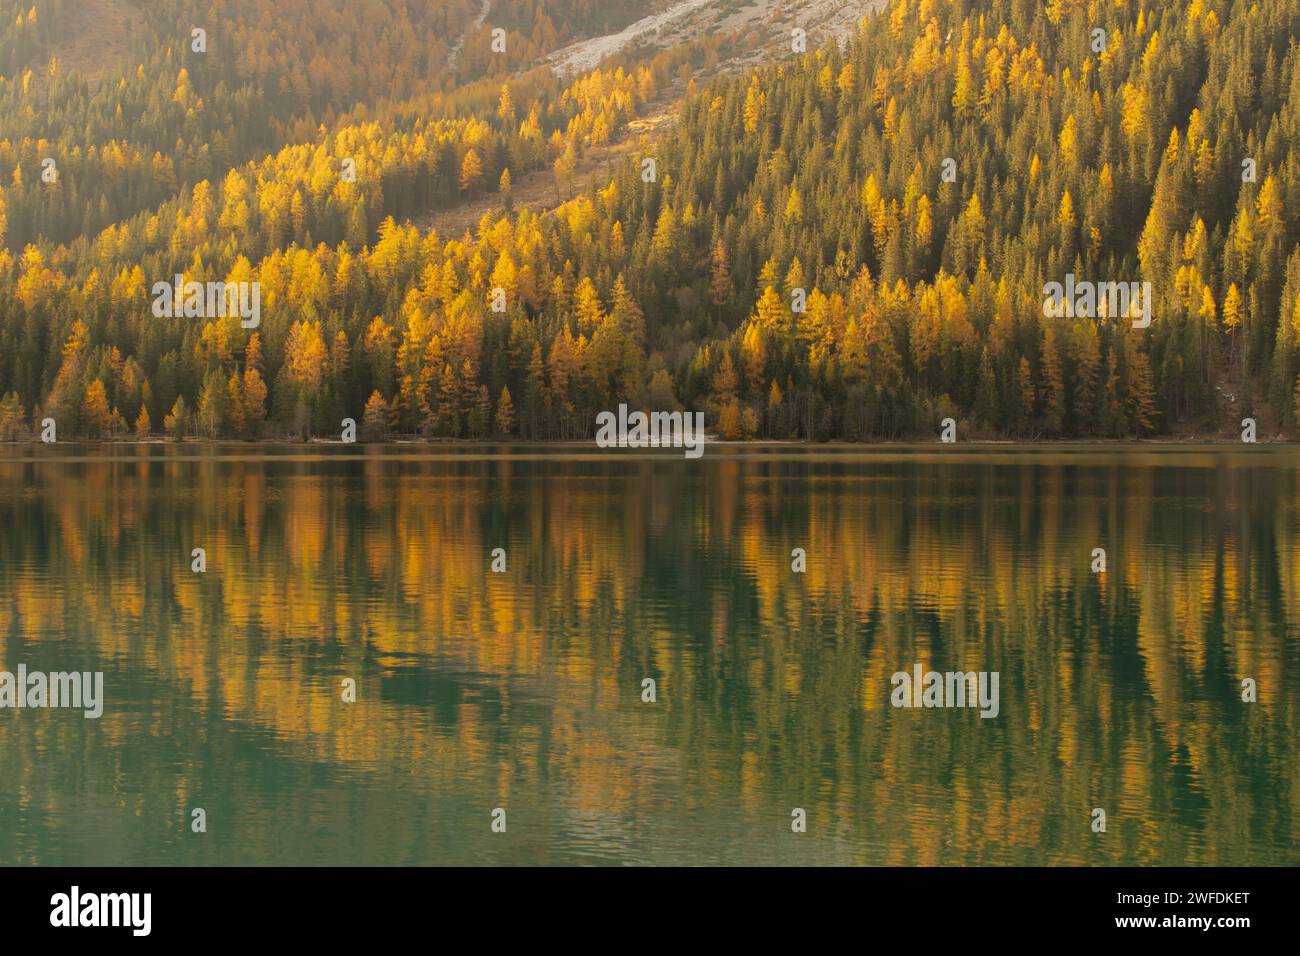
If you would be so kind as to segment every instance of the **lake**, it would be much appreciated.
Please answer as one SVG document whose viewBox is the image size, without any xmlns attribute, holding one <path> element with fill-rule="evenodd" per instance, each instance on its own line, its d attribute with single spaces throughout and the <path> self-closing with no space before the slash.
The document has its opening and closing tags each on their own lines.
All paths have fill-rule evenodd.
<svg viewBox="0 0 1300 956">
<path fill-rule="evenodd" d="M 57 707 L 0 708 L 0 864 L 379 864 L 1297 864 L 1300 854 L 1300 450 L 1294 446 L 708 446 L 702 459 L 571 446 L 84 445 L 0 445 L 0 671 L 103 673 L 102 716 Z M 997 716 L 968 707 L 894 707 L 892 674 L 928 671 L 998 674 Z"/>
</svg>

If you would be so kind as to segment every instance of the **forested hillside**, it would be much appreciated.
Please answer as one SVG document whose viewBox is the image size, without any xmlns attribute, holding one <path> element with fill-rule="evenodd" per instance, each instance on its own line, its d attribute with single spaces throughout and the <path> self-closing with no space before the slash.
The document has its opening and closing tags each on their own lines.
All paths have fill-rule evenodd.
<svg viewBox="0 0 1300 956">
<path fill-rule="evenodd" d="M 0 4 L 0 438 L 27 435 L 47 415 L 64 435 L 337 436 L 342 417 L 356 417 L 366 435 L 573 437 L 591 435 L 595 414 L 625 401 L 647 409 L 699 408 L 722 436 L 860 440 L 934 435 L 940 417 L 955 416 L 967 436 L 1122 437 L 1216 430 L 1254 414 L 1274 432 L 1294 434 L 1300 405 L 1300 171 L 1294 146 L 1300 115 L 1300 1 L 893 1 L 842 47 L 810 35 L 807 54 L 778 47 L 759 71 L 690 85 L 669 133 L 631 149 L 602 186 L 551 209 L 512 204 L 511 175 L 546 168 L 562 183 L 581 155 L 617 138 L 640 108 L 704 63 L 718 38 L 560 82 L 537 60 L 595 8 L 613 28 L 636 15 L 627 4 L 537 1 L 481 23 L 478 0 L 201 3 L 169 0 L 141 9 L 140 57 L 96 85 L 46 58 L 58 40 L 44 21 L 69 3 Z M 238 318 L 157 318 L 151 288 L 179 273 L 191 280 L 260 283 L 260 325 L 245 329 Z M 1095 282 L 1151 282 L 1153 323 L 1135 329 L 1127 316 L 1046 318 L 1043 287 L 1070 274 Z M 428 210 L 489 194 L 500 201 L 472 234 L 442 236 L 411 224 Z M 492 59 L 490 30 L 499 24 L 514 52 Z M 192 49 L 198 21 L 208 22 L 205 53 Z M 56 181 L 42 179 L 44 159 L 55 160 Z"/>
</svg>

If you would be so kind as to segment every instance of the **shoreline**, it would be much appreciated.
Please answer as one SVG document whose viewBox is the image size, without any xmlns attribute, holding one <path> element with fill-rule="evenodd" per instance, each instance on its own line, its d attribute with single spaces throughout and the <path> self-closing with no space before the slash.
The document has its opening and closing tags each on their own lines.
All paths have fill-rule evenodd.
<svg viewBox="0 0 1300 956">
<path fill-rule="evenodd" d="M 671 446 L 635 448 L 601 447 L 592 439 L 540 440 L 516 439 L 434 439 L 398 438 L 381 441 L 344 441 L 332 438 L 290 439 L 185 438 L 181 439 L 64 439 L 48 444 L 35 439 L 0 441 L 0 460 L 9 452 L 21 448 L 56 450 L 61 447 L 100 448 L 278 448 L 389 448 L 445 450 L 497 447 L 523 447 L 541 449 L 587 449 L 598 456 L 634 452 L 678 454 L 682 449 Z M 970 439 L 947 443 L 935 439 L 858 442 L 833 441 L 819 442 L 774 439 L 722 440 L 706 436 L 704 445 L 732 450 L 771 448 L 821 451 L 882 449 L 952 451 L 962 448 L 980 450 L 1076 449 L 1103 448 L 1129 449 L 1152 448 L 1246 449 L 1253 445 L 1300 448 L 1300 440 L 1278 436 L 1250 443 L 1224 438 L 1173 437 L 1114 439 Z"/>
<path fill-rule="evenodd" d="M 343 441 L 340 437 L 318 436 L 302 438 L 281 435 L 257 438 L 222 437 L 208 438 L 190 435 L 178 439 L 157 433 L 143 438 L 136 435 L 94 438 L 85 437 L 63 438 L 47 443 L 41 441 L 39 434 L 29 433 L 19 438 L 0 439 L 0 447 L 51 444 L 140 445 L 193 445 L 226 444 L 267 445 L 305 444 L 444 445 L 449 446 L 495 444 L 566 445 L 595 444 L 595 436 L 559 439 L 530 439 L 521 437 L 493 436 L 478 438 L 424 437 L 414 434 L 398 434 L 376 441 L 358 437 L 353 441 Z M 1246 444 L 1235 431 L 1203 435 L 1193 432 L 1135 437 L 1028 438 L 1007 436 L 960 438 L 953 442 L 943 442 L 939 438 L 919 436 L 862 441 L 761 438 L 722 439 L 715 433 L 705 431 L 702 436 L 709 445 L 780 445 L 809 447 L 948 444 L 965 445 L 1112 445 L 1181 444 Z M 1300 437 L 1290 438 L 1279 432 L 1271 437 L 1258 436 L 1257 444 L 1300 444 Z"/>
</svg>

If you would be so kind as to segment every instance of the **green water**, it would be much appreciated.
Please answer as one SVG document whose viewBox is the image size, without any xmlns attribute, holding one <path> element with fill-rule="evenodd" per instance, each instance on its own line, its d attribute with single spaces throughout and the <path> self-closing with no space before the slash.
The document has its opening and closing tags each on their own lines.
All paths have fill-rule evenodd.
<svg viewBox="0 0 1300 956">
<path fill-rule="evenodd" d="M 1290 448 L 709 448 L 699 462 L 671 453 L 621 455 L 574 447 L 80 446 L 0 446 L 0 670 L 103 671 L 103 717 L 62 709 L 0 709 L 0 864 L 1291 864 L 1300 863 L 1300 451 Z M 915 665 L 999 673 L 999 713 L 890 706 L 890 676 Z M 1257 681 L 1258 702 L 1242 702 L 1242 679 Z M 206 573 L 191 571 L 191 549 L 206 550 Z M 791 571 L 793 548 L 806 549 L 807 572 Z M 806 811 L 807 832 L 792 833 L 792 809 Z M 506 572 L 490 571 L 493 548 L 505 549 Z M 1106 549 L 1106 573 L 1089 569 L 1096 547 Z M 656 680 L 657 701 L 642 702 L 642 679 Z M 506 833 L 492 832 L 493 809 L 506 810 Z M 1093 808 L 1106 810 L 1106 832 L 1092 832 Z M 205 810 L 206 832 L 192 832 L 193 809 Z M 356 681 L 356 702 L 343 701 L 343 680 Z"/>
</svg>

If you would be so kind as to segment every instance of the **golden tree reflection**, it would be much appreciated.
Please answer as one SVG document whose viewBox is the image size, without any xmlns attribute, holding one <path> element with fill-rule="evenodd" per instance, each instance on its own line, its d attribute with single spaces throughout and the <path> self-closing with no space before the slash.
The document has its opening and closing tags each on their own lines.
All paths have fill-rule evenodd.
<svg viewBox="0 0 1300 956">
<path fill-rule="evenodd" d="M 350 859 L 354 850 L 391 863 L 515 853 L 525 860 L 608 859 L 898 863 L 1295 863 L 1297 631 L 1300 626 L 1300 456 L 1253 468 L 1228 454 L 973 455 L 951 463 L 923 455 L 714 455 L 693 466 L 676 459 L 392 455 L 373 448 L 351 456 L 195 456 L 170 448 L 143 457 L 0 461 L 0 623 L 5 664 L 106 669 L 110 700 L 99 722 L 39 712 L 2 713 L 4 801 L 20 825 L 1 843 L 10 862 L 41 861 L 40 846 L 101 855 L 127 834 L 183 856 L 184 806 L 220 794 L 250 840 L 220 851 L 229 860 Z M 891 708 L 889 676 L 916 663 L 939 670 L 999 670 L 1001 714 Z M 303 821 L 349 822 L 309 849 L 277 847 L 277 833 L 304 827 L 277 800 L 299 805 Z M 512 802 L 511 825 L 530 834 L 512 849 L 487 844 L 486 809 Z M 792 806 L 808 808 L 809 834 L 787 841 Z M 1240 702 L 1241 678 L 1258 681 L 1258 704 Z M 1091 809 L 1107 809 L 1108 833 L 1089 831 Z M 641 678 L 657 680 L 658 702 L 641 703 Z M 1090 572 L 1092 548 L 1107 549 L 1107 572 Z M 207 550 L 207 573 L 190 571 L 193 547 Z M 506 573 L 488 570 L 494 547 L 507 550 Z M 807 573 L 791 571 L 792 548 L 807 549 Z M 343 678 L 358 681 L 356 704 L 340 701 Z M 100 829 L 86 832 L 87 804 Z"/>
</svg>

